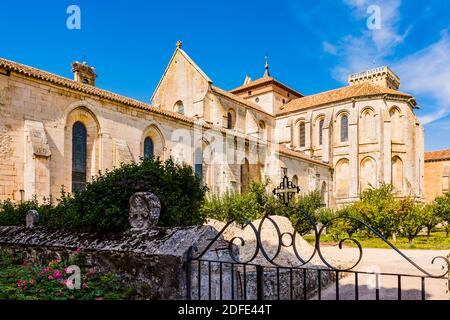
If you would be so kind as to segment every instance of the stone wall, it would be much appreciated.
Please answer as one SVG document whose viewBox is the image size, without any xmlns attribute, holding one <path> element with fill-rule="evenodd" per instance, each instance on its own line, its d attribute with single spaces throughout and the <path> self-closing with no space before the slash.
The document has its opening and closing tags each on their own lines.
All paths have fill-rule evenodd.
<svg viewBox="0 0 450 320">
<path fill-rule="evenodd" d="M 425 164 L 425 187 L 424 192 L 426 202 L 431 202 L 437 197 L 450 190 L 450 160 L 439 160 L 437 161 L 427 161 Z"/>
<path fill-rule="evenodd" d="M 155 228 L 144 231 L 129 231 L 120 235 L 101 236 L 93 234 L 79 233 L 73 233 L 62 231 L 50 231 L 40 228 L 0 227 L 0 248 L 12 254 L 24 252 L 27 256 L 36 258 L 40 261 L 49 261 L 56 258 L 64 260 L 68 259 L 78 248 L 87 256 L 87 265 L 82 267 L 94 267 L 101 272 L 112 272 L 118 274 L 125 283 L 133 286 L 137 292 L 136 299 L 158 299 L 169 300 L 186 298 L 186 259 L 189 248 L 194 245 L 200 250 L 204 249 L 218 232 L 208 225 L 202 227 L 178 228 Z M 203 258 L 218 261 L 231 261 L 227 251 L 220 249 L 226 247 L 220 238 Z"/>
<path fill-rule="evenodd" d="M 222 194 L 231 189 L 239 191 L 241 182 L 241 166 L 244 157 L 251 159 L 256 153 L 246 149 L 244 141 L 252 139 L 261 145 L 258 139 L 258 125 L 262 120 L 265 125 L 265 135 L 270 141 L 275 123 L 275 117 L 230 98 L 226 92 L 209 90 L 208 99 L 196 100 L 205 96 L 207 81 L 198 75 L 198 81 L 185 89 L 186 82 L 193 72 L 191 64 L 180 52 L 174 57 L 185 65 L 169 70 L 155 95 L 155 100 L 162 99 L 160 112 L 151 111 L 149 106 L 135 101 L 128 104 L 90 94 L 13 72 L 0 75 L 0 200 L 28 200 L 36 196 L 40 201 L 44 196 L 59 199 L 62 185 L 68 193 L 72 191 L 72 127 L 77 122 L 81 122 L 87 129 L 87 152 L 86 177 L 88 181 L 100 171 L 110 170 L 122 163 L 137 162 L 144 155 L 144 141 L 148 136 L 154 142 L 154 154 L 164 160 L 171 156 L 178 161 L 194 165 L 194 149 L 209 139 L 210 149 L 226 151 L 227 157 L 237 148 L 243 156 L 210 165 L 204 158 L 203 169 L 204 181 L 212 192 Z M 231 107 L 237 114 L 236 130 L 227 130 L 231 141 L 238 141 L 232 149 L 224 148 L 219 139 L 213 139 L 206 133 L 212 131 L 220 137 L 225 137 L 225 116 Z M 178 114 L 169 114 L 165 110 L 173 111 L 172 99 L 181 99 L 185 96 L 191 97 L 185 101 L 186 116 Z M 204 121 L 216 125 L 213 130 L 201 125 L 195 126 L 193 115 L 203 116 L 199 109 L 205 109 Z M 292 171 L 301 176 L 297 168 L 316 164 L 305 159 L 292 159 Z M 276 145 L 268 151 L 276 152 Z"/>
<path fill-rule="evenodd" d="M 408 103 L 400 100 L 380 98 L 359 98 L 352 101 L 325 105 L 298 111 L 294 113 L 277 117 L 277 128 L 283 128 L 281 142 L 287 146 L 330 164 L 334 169 L 333 183 L 330 187 L 331 199 L 339 207 L 358 199 L 360 193 L 370 184 L 377 188 L 381 183 L 391 183 L 398 180 L 396 188 L 398 197 L 404 197 L 410 195 L 418 199 L 423 199 L 424 187 L 423 177 L 424 167 L 424 136 L 423 129 Z M 348 119 L 348 140 L 343 142 L 340 138 L 340 120 L 342 115 L 346 115 Z M 305 123 L 305 147 L 300 146 L 299 123 Z M 393 170 L 393 161 L 398 158 L 401 166 L 397 179 Z M 323 131 L 323 144 L 319 145 L 319 122 L 324 120 Z M 345 170 L 339 169 L 342 162 L 347 166 Z"/>
</svg>

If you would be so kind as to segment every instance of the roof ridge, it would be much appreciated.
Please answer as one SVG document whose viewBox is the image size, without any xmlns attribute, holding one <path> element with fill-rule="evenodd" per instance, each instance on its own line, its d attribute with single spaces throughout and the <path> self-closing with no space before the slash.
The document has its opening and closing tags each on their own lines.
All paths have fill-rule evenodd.
<svg viewBox="0 0 450 320">
<path fill-rule="evenodd" d="M 0 57 L 0 66 L 23 75 L 52 83 L 52 84 L 61 86 L 105 99 L 115 102 L 146 110 L 160 114 L 169 116 L 173 118 L 190 122 L 194 121 L 194 119 L 168 110 L 163 110 L 145 102 L 109 91 L 104 89 L 81 83 L 65 77 L 43 70 L 20 63 L 6 59 Z"/>
<path fill-rule="evenodd" d="M 282 107 L 281 111 L 276 115 L 278 115 L 306 108 L 342 101 L 356 97 L 384 95 L 385 94 L 404 97 L 413 98 L 411 94 L 406 93 L 369 82 L 364 82 L 353 85 L 348 85 L 322 92 L 294 99 Z"/>
<path fill-rule="evenodd" d="M 264 76 L 259 78 L 258 78 L 247 84 L 244 84 L 233 89 L 229 90 L 229 92 L 233 93 L 237 91 L 239 91 L 256 86 L 262 85 L 268 82 L 274 82 L 279 85 L 286 88 L 287 90 L 297 94 L 297 95 L 302 96 L 304 95 L 302 93 L 283 83 L 275 78 L 271 76 Z"/>
<path fill-rule="evenodd" d="M 238 102 L 246 105 L 250 107 L 273 117 L 274 115 L 271 114 L 262 109 L 259 105 L 255 104 L 252 102 L 245 99 L 225 90 L 213 85 L 211 85 L 211 89 L 215 92 Z"/>
</svg>

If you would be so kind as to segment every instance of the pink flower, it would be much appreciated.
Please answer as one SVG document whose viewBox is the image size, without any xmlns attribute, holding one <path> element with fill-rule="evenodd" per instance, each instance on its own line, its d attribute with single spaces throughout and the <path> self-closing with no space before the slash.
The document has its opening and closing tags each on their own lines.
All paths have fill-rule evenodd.
<svg viewBox="0 0 450 320">
<path fill-rule="evenodd" d="M 98 297 L 94 299 L 100 301 L 101 301 L 105 299 L 102 297 Z"/>
<path fill-rule="evenodd" d="M 74 252 L 78 254 L 79 253 L 81 252 L 81 248 L 77 248 Z"/>
<path fill-rule="evenodd" d="M 63 276 L 61 272 L 62 271 L 56 270 L 53 274 L 53 278 L 58 279 L 62 278 Z"/>
<path fill-rule="evenodd" d="M 69 267 L 67 268 L 65 268 L 64 271 L 66 274 L 71 274 L 75 271 L 71 268 Z"/>
<path fill-rule="evenodd" d="M 44 267 L 42 271 L 45 273 L 48 273 L 50 270 L 50 268 L 46 267 L 45 268 Z"/>
<path fill-rule="evenodd" d="M 88 287 L 86 283 L 83 283 L 82 286 L 83 289 L 87 289 Z"/>
<path fill-rule="evenodd" d="M 30 280 L 29 283 L 30 285 L 34 285 L 35 284 L 35 280 Z"/>
<path fill-rule="evenodd" d="M 48 280 L 53 280 L 54 279 L 52 275 L 50 275 L 49 277 L 48 275 Z"/>
<path fill-rule="evenodd" d="M 92 268 L 90 268 L 89 271 L 89 275 L 92 276 L 96 273 L 96 268 L 94 267 Z"/>
<path fill-rule="evenodd" d="M 75 281 L 71 280 L 67 279 L 68 280 L 64 280 L 60 283 L 63 285 L 69 288 L 73 286 L 73 282 Z"/>
<path fill-rule="evenodd" d="M 18 284 L 17 282 L 18 288 L 23 288 L 26 284 L 26 280 L 18 280 Z"/>
</svg>

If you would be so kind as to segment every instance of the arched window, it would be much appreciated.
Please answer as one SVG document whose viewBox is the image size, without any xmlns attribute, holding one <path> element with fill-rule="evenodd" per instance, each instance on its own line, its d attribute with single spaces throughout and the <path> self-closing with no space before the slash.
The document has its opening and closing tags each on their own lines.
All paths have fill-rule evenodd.
<svg viewBox="0 0 450 320">
<path fill-rule="evenodd" d="M 396 193 L 401 194 L 403 193 L 403 162 L 400 157 L 396 156 L 392 158 L 392 179 L 391 177 L 393 189 Z"/>
<path fill-rule="evenodd" d="M 377 170 L 376 163 L 374 159 L 370 157 L 366 157 L 361 161 L 360 170 L 360 192 L 362 192 L 371 187 L 376 188 L 377 186 Z"/>
<path fill-rule="evenodd" d="M 367 108 L 362 112 L 361 117 L 361 119 L 359 127 L 360 135 L 360 139 L 362 143 L 365 143 L 376 142 L 376 128 L 375 115 L 372 109 L 368 108 Z"/>
<path fill-rule="evenodd" d="M 178 114 L 183 114 L 183 116 L 185 112 L 183 102 L 181 101 L 177 101 L 175 105 L 175 112 L 180 113 Z"/>
<path fill-rule="evenodd" d="M 347 142 L 348 140 L 348 116 L 344 114 L 344 115 L 341 116 L 340 127 L 340 136 L 341 142 Z"/>
<path fill-rule="evenodd" d="M 76 192 L 81 190 L 85 187 L 86 183 L 87 168 L 87 132 L 86 128 L 83 123 L 79 122 L 75 122 L 72 128 L 72 192 Z"/>
<path fill-rule="evenodd" d="M 323 133 L 324 119 L 321 119 L 319 122 L 319 145 L 322 145 L 323 143 Z"/>
<path fill-rule="evenodd" d="M 347 198 L 349 195 L 349 186 L 350 186 L 349 182 L 350 178 L 349 161 L 348 159 L 341 159 L 336 165 L 336 185 L 337 197 L 343 198 Z"/>
<path fill-rule="evenodd" d="M 266 127 L 265 122 L 261 120 L 259 123 L 259 139 L 263 140 L 265 139 L 265 135 Z"/>
<path fill-rule="evenodd" d="M 294 175 L 292 179 L 293 184 L 297 186 L 298 186 L 298 176 L 296 175 Z"/>
<path fill-rule="evenodd" d="M 195 151 L 195 173 L 200 180 L 202 185 L 203 185 L 203 152 L 201 148 L 197 148 Z"/>
<path fill-rule="evenodd" d="M 149 137 L 147 137 L 144 142 L 144 159 L 148 159 L 154 156 L 154 145 L 153 140 Z"/>
<path fill-rule="evenodd" d="M 402 142 L 402 131 L 403 127 L 401 121 L 401 115 L 399 110 L 395 107 L 390 110 L 391 126 L 391 137 L 393 142 L 398 142 L 398 143 Z"/>
<path fill-rule="evenodd" d="M 305 122 L 301 122 L 299 126 L 299 146 L 301 147 L 305 147 L 306 145 L 306 135 Z"/>
<path fill-rule="evenodd" d="M 234 110 L 229 110 L 227 114 L 227 129 L 234 129 L 235 125 L 235 123 L 236 119 Z"/>
</svg>

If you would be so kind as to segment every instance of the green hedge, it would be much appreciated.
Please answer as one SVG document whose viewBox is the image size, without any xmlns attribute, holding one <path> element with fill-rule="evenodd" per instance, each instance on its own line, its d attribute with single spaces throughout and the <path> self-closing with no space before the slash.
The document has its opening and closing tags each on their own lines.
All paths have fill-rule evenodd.
<svg viewBox="0 0 450 320">
<path fill-rule="evenodd" d="M 200 180 L 194 173 L 190 166 L 175 163 L 170 159 L 164 163 L 156 159 L 147 159 L 138 164 L 127 164 L 104 174 L 100 174 L 87 184 L 85 189 L 73 195 L 63 192 L 57 205 L 47 202 L 39 207 L 35 200 L 29 202 L 14 204 L 9 201 L 3 203 L 0 208 L 0 225 L 24 225 L 26 212 L 32 208 L 38 209 L 42 217 L 42 223 L 45 227 L 88 232 L 115 233 L 124 231 L 129 228 L 128 218 L 129 202 L 131 195 L 137 192 L 149 191 L 155 193 L 161 201 L 162 206 L 160 221 L 160 226 L 184 226 L 202 224 L 205 218 L 200 211 L 206 189 L 201 186 Z"/>
</svg>

